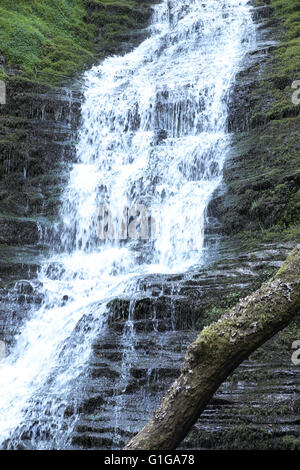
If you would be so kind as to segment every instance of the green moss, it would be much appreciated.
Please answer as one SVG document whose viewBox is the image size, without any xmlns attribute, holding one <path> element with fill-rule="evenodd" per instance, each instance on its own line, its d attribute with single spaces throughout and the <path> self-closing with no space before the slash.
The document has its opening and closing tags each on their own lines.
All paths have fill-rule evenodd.
<svg viewBox="0 0 300 470">
<path fill-rule="evenodd" d="M 297 225 L 292 225 L 287 228 L 283 229 L 283 227 L 279 225 L 275 225 L 267 229 L 262 226 L 258 229 L 254 230 L 248 230 L 242 231 L 234 237 L 240 241 L 242 241 L 247 244 L 248 248 L 254 248 L 259 243 L 266 243 L 289 242 L 300 242 L 300 228 L 299 224 L 295 224 Z"/>
<path fill-rule="evenodd" d="M 294 114 L 296 111 L 291 102 L 291 84 L 295 79 L 299 78 L 300 68 L 300 4 L 299 0 L 271 0 L 271 3 L 274 8 L 275 16 L 282 21 L 283 29 L 281 38 L 282 42 L 274 53 L 265 76 L 265 83 L 268 87 L 268 94 L 273 96 L 274 102 L 268 111 L 269 116 L 278 119 L 282 118 L 286 115 Z M 300 111 L 298 106 L 297 112 Z"/>
<path fill-rule="evenodd" d="M 223 220 L 225 233 L 239 232 L 247 237 L 246 233 L 258 234 L 258 238 L 266 241 L 278 238 L 280 232 L 284 238 L 290 239 L 291 233 L 297 235 L 300 218 L 300 160 L 298 131 L 300 123 L 300 116 L 275 120 L 271 120 L 258 128 L 253 129 L 247 134 L 237 135 L 238 142 L 232 152 L 230 173 L 227 169 L 225 176 L 228 189 L 228 200 L 221 214 Z M 260 104 L 264 104 L 261 97 Z"/>
<path fill-rule="evenodd" d="M 83 0 L 74 0 L 70 1 L 62 0 L 49 1 L 21 0 L 17 2 L 10 0 L 2 0 L 0 10 L 0 49 L 5 58 L 8 72 L 12 67 L 25 77 L 31 79 L 37 79 L 41 81 L 55 83 L 60 82 L 63 77 L 81 68 L 91 59 L 93 52 L 92 42 L 93 38 L 93 27 L 85 23 L 86 12 Z M 64 63 L 67 58 L 69 64 Z"/>
<path fill-rule="evenodd" d="M 109 53 L 115 52 L 121 41 L 127 39 L 130 34 L 138 25 L 142 26 L 149 18 L 149 2 L 141 2 L 137 0 L 121 0 L 117 1 L 97 0 L 29 0 L 2 0 L 0 8 L 0 53 L 5 57 L 5 65 L 0 68 L 0 79 L 7 80 L 11 74 L 20 74 L 23 78 L 49 84 L 60 84 L 67 80 L 73 75 Z"/>
</svg>

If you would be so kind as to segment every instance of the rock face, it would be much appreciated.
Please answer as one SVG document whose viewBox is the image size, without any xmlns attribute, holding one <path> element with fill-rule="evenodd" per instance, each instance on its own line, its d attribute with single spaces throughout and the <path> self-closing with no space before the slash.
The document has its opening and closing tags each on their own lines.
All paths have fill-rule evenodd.
<svg viewBox="0 0 300 470">
<path fill-rule="evenodd" d="M 74 82 L 74 76 L 98 62 L 106 56 L 126 51 L 147 35 L 146 27 L 151 15 L 151 9 L 156 0 L 115 0 L 111 2 L 104 0 L 74 0 L 70 3 L 63 0 L 58 0 L 54 3 L 48 0 L 41 0 L 28 6 L 28 2 L 1 2 L 1 18 L 6 19 L 1 23 L 0 78 L 6 82 L 16 75 L 21 79 L 51 85 L 59 85 Z"/>
<path fill-rule="evenodd" d="M 282 31 L 282 23 L 274 16 L 272 5 L 261 5 L 252 12 L 259 25 L 259 37 L 256 51 L 249 57 L 232 93 L 227 129 L 233 132 L 233 151 L 225 166 L 224 181 L 212 199 L 207 212 L 206 241 L 207 251 L 206 268 L 184 276 L 143 280 L 136 299 L 117 299 L 111 303 L 111 321 L 106 337 L 96 344 L 88 388 L 92 401 L 87 397 L 81 419 L 76 428 L 73 443 L 75 447 L 90 448 L 110 448 L 121 447 L 146 423 L 170 384 L 178 375 L 179 369 L 187 344 L 193 341 L 199 330 L 217 318 L 241 297 L 254 290 L 276 269 L 297 239 L 298 212 L 293 209 L 299 190 L 297 179 L 299 164 L 296 139 L 289 133 L 298 126 L 298 110 L 288 102 L 291 82 L 288 77 L 275 78 L 274 65 L 277 59 L 278 38 Z M 276 336 L 253 354 L 221 387 L 180 448 L 201 449 L 288 449 L 299 448 L 299 367 L 291 362 L 291 345 L 299 336 L 299 320 Z M 281 110 L 274 110 L 279 100 L 286 102 Z M 215 260 L 210 262 L 209 255 Z"/>
<path fill-rule="evenodd" d="M 74 146 L 80 115 L 80 93 L 64 88 L 53 88 L 23 83 L 7 89 L 7 104 L 0 108 L 0 148 L 2 177 L 0 181 L 0 295 L 1 301 L 0 314 L 0 338 L 5 340 L 9 347 L 13 344 L 15 334 L 19 332 L 29 312 L 36 309 L 42 301 L 40 287 L 34 282 L 39 266 L 41 255 L 47 246 L 47 233 L 51 233 L 51 221 L 57 213 L 60 193 L 67 179 L 69 165 L 75 158 Z M 26 288 L 20 288 L 19 279 L 26 279 Z"/>
<path fill-rule="evenodd" d="M 296 136 L 300 120 L 299 113 L 300 107 L 292 103 L 293 90 L 292 85 L 300 73 L 292 44 L 288 42 L 279 42 L 279 38 L 286 39 L 292 32 L 283 30 L 283 22 L 279 20 L 271 5 L 264 5 L 254 9 L 254 16 L 258 24 L 258 35 L 257 48 L 249 57 L 244 69 L 238 76 L 236 85 L 232 93 L 228 123 L 229 130 L 233 131 L 233 150 L 225 165 L 223 186 L 214 196 L 208 209 L 208 215 L 217 217 L 221 225 L 220 230 L 224 234 L 251 240 L 253 238 L 267 241 L 287 239 L 299 240 L 300 202 L 299 155 L 299 140 Z M 287 57 L 290 53 L 289 65 Z"/>
<path fill-rule="evenodd" d="M 7 104 L 0 108 L 1 137 L 0 142 L 2 175 L 0 193 L 0 206 L 1 216 L 28 217 L 52 217 L 56 214 L 60 191 L 67 178 L 68 163 L 74 160 L 74 143 L 80 115 L 80 93 L 64 88 L 52 88 L 45 86 L 37 86 L 30 83 L 21 82 L 16 85 L 9 84 L 7 91 Z"/>
<path fill-rule="evenodd" d="M 27 297 L 23 303 L 14 292 L 10 296 L 10 290 L 18 279 L 31 279 L 35 277 L 39 266 L 42 254 L 48 247 L 52 232 L 52 225 L 59 210 L 61 193 L 67 182 L 71 163 L 77 160 L 75 150 L 78 127 L 80 122 L 80 108 L 82 97 L 80 82 L 68 81 L 68 86 L 53 86 L 59 75 L 49 74 L 48 65 L 55 68 L 55 64 L 47 63 L 47 78 L 40 69 L 35 71 L 35 80 L 29 69 L 25 72 L 19 67 L 10 66 L 6 58 L 0 54 L 0 64 L 5 70 L 5 76 L 0 75 L 6 82 L 6 105 L 0 104 L 0 296 L 2 300 L 0 322 L 0 339 L 4 338 L 10 344 L 15 333 L 19 332 L 21 327 L 20 318 L 25 319 L 28 311 L 40 300 L 40 293 Z M 90 60 L 90 64 L 111 53 L 116 53 L 132 47 L 147 34 L 145 30 L 151 14 L 151 7 L 155 2 L 132 1 L 130 5 L 121 5 L 121 1 L 114 5 L 108 5 L 92 1 L 86 2 L 86 29 L 95 31 L 92 50 L 87 49 L 87 54 L 94 53 Z M 75 58 L 75 69 L 82 67 L 82 59 L 77 64 Z M 40 12 L 44 7 L 40 1 Z M 59 56 L 62 51 L 56 51 Z M 73 50 L 69 43 L 68 48 Z"/>
<path fill-rule="evenodd" d="M 296 246 L 282 266 L 270 280 L 262 285 L 257 291 L 241 300 L 218 320 L 202 330 L 194 342 L 189 345 L 181 367 L 180 374 L 165 394 L 158 408 L 142 430 L 125 446 L 124 450 L 169 450 L 176 449 L 186 436 L 192 426 L 206 408 L 209 402 L 220 386 L 233 372 L 242 363 L 265 342 L 297 318 L 299 314 L 300 294 L 300 245 Z"/>
</svg>

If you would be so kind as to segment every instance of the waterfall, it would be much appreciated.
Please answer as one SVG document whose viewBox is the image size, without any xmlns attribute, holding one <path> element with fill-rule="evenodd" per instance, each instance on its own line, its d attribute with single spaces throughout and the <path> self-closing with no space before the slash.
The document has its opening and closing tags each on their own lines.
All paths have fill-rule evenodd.
<svg viewBox="0 0 300 470">
<path fill-rule="evenodd" d="M 80 411 L 80 401 L 93 340 L 107 329 L 107 304 L 112 298 L 137 291 L 137 280 L 150 273 L 182 273 L 201 262 L 204 237 L 205 211 L 210 197 L 221 181 L 223 165 L 231 146 L 231 135 L 226 131 L 227 106 L 234 79 L 256 38 L 248 0 L 164 0 L 153 8 L 153 17 L 147 39 L 131 52 L 123 56 L 109 57 L 84 75 L 84 101 L 82 105 L 82 121 L 77 148 L 77 163 L 72 166 L 68 185 L 63 194 L 60 218 L 56 228 L 61 244 L 54 243 L 51 256 L 45 259 L 38 278 L 43 286 L 44 299 L 40 308 L 34 310 L 16 341 L 14 349 L 8 357 L 0 362 L 0 445 L 6 448 L 18 448 L 25 440 L 28 449 L 68 448 L 72 432 Z M 131 329 L 125 338 L 134 336 Z"/>
</svg>

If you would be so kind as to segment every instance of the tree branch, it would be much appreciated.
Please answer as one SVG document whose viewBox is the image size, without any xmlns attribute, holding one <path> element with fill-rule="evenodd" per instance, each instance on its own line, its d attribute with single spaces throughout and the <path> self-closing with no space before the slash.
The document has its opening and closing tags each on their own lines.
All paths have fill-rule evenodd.
<svg viewBox="0 0 300 470">
<path fill-rule="evenodd" d="M 153 413 L 153 417 L 139 433 L 126 445 L 125 450 L 168 450 L 175 449 L 184 438 L 194 423 L 198 418 L 220 385 L 233 371 L 243 361 L 255 350 L 279 331 L 288 325 L 300 312 L 300 244 L 292 252 L 274 277 L 253 294 L 242 300 L 218 321 L 203 329 L 199 336 L 188 348 L 181 370 L 180 376 L 172 385 L 164 397 L 158 409 Z"/>
</svg>

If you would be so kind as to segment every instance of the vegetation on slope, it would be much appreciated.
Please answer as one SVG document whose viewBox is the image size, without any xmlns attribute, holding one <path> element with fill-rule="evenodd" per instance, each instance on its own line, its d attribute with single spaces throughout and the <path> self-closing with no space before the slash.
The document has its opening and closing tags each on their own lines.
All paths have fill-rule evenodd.
<svg viewBox="0 0 300 470">
<path fill-rule="evenodd" d="M 103 57 L 108 53 L 114 53 L 122 40 L 127 41 L 138 23 L 140 27 L 150 17 L 149 2 L 134 0 L 17 0 L 1 0 L 0 13 L 0 79 L 8 79 L 10 75 L 18 74 L 24 78 L 49 84 L 58 84 L 75 73 L 90 65 L 97 59 Z"/>
</svg>

